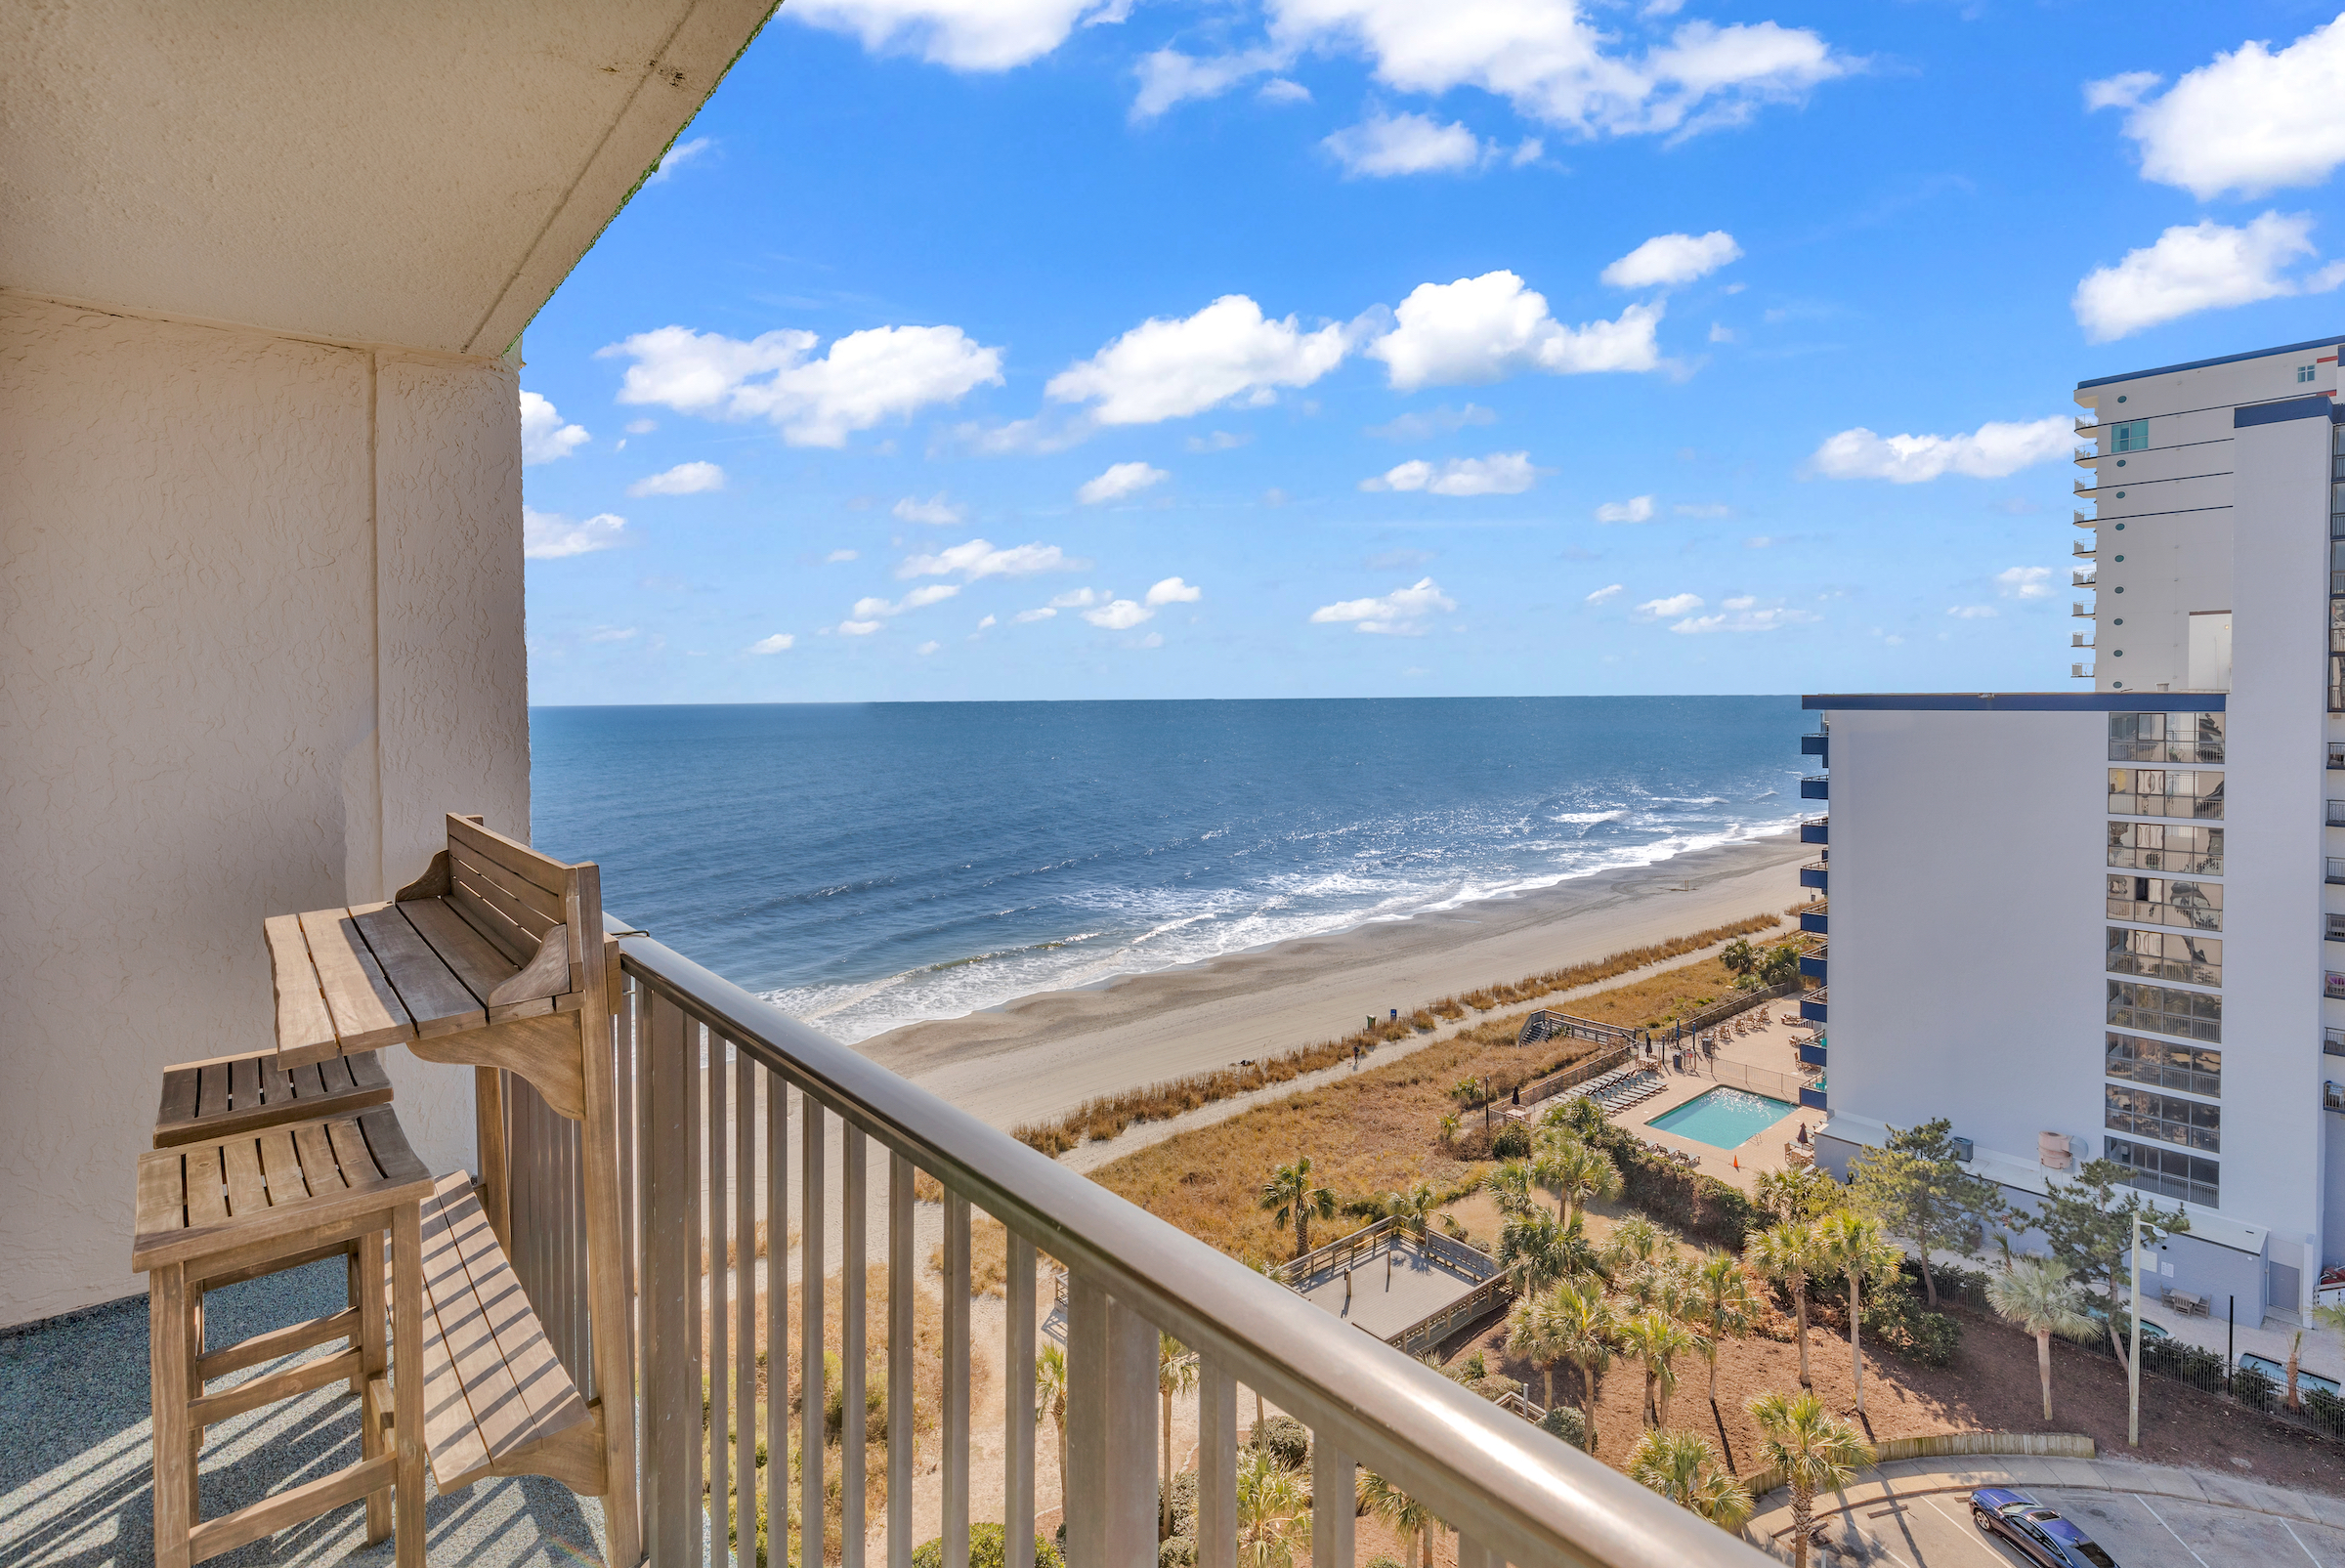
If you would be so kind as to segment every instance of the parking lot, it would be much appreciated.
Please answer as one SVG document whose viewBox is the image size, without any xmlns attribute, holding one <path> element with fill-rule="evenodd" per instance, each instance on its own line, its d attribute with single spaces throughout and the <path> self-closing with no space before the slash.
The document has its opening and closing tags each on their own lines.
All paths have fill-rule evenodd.
<svg viewBox="0 0 2345 1568">
<path fill-rule="evenodd" d="M 2345 1529 L 2191 1500 L 2078 1488 L 2028 1486 L 2026 1494 L 2078 1524 L 2124 1568 L 2233 1568 L 2237 1565 L 2311 1564 L 2321 1568 L 2345 1568 Z M 1983 1535 L 1972 1523 L 1965 1491 L 1923 1493 L 1863 1503 L 1831 1519 L 1825 1530 L 1839 1560 L 1927 1568 L 2008 1568 L 2027 1562 L 2015 1547 Z"/>
</svg>

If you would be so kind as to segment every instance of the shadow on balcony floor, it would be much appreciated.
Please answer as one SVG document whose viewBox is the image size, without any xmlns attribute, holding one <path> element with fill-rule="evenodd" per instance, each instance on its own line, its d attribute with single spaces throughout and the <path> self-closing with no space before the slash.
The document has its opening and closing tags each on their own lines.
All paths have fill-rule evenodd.
<svg viewBox="0 0 2345 1568">
<path fill-rule="evenodd" d="M 0 1561 L 16 1568 L 149 1564 L 153 1559 L 147 1303 L 142 1295 L 0 1338 Z M 563 1565 L 603 1560 L 601 1505 L 542 1477 L 484 1481 L 451 1498 L 427 1487 L 427 1546 L 433 1565 Z M 247 1414 L 210 1428 L 200 1455 L 199 1486 L 205 1517 L 214 1517 L 357 1461 L 360 1443 L 359 1402 L 342 1385 Z M 210 1293 L 205 1309 L 214 1345 L 345 1307 L 343 1264 L 329 1261 Z M 363 1506 L 356 1503 L 214 1558 L 215 1565 L 392 1563 L 393 1544 L 363 1545 Z M 213 1382 L 214 1391 L 339 1349 L 338 1341 Z"/>
</svg>

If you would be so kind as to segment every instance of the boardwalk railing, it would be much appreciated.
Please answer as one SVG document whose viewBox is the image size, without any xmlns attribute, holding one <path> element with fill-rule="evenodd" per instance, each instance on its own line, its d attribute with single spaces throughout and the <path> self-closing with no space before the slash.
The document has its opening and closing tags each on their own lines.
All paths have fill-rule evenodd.
<svg viewBox="0 0 2345 1568">
<path fill-rule="evenodd" d="M 1429 1228 L 1422 1238 L 1400 1221 L 1386 1218 L 1315 1249 L 1271 1270 L 1270 1277 L 1297 1289 L 1345 1268 L 1360 1268 L 1389 1247 L 1405 1241 L 1420 1241 L 1427 1256 L 1476 1281 L 1495 1277 L 1499 1267 L 1489 1254 Z"/>
<path fill-rule="evenodd" d="M 1607 1046 L 1626 1046 L 1639 1042 L 1642 1037 L 1638 1030 L 1539 1008 L 1528 1017 L 1518 1034 L 1517 1044 L 1529 1044 L 1559 1037 L 1584 1038 Z"/>
<path fill-rule="evenodd" d="M 967 1568 L 971 1499 L 972 1216 L 982 1211 L 1007 1228 L 1002 1457 L 1007 1568 L 1032 1568 L 1037 1507 L 1037 1251 L 1067 1273 L 1065 1555 L 1070 1568 L 1144 1568 L 1157 1560 L 1158 1331 L 1169 1333 L 1200 1357 L 1198 1568 L 1235 1568 L 1237 1391 L 1242 1383 L 1311 1429 L 1313 1496 L 1346 1500 L 1363 1465 L 1423 1503 L 1458 1534 L 1460 1566 L 1757 1564 L 1748 1547 L 1366 1335 L 1330 1334 L 1326 1315 L 1279 1285 L 824 1037 L 653 939 L 618 925 L 624 991 L 615 1028 L 635 1369 L 600 1379 L 607 1400 L 636 1389 L 645 1541 L 657 1568 L 756 1562 L 761 1518 L 767 1561 L 910 1568 L 916 1485 L 941 1499 L 942 1568 Z M 913 1285 L 928 1259 L 915 1239 L 921 1177 L 942 1200 L 942 1335 L 916 1357 Z M 885 1368 L 885 1518 L 866 1520 L 866 1356 Z M 1355 1510 L 1346 1503 L 1311 1513 L 1308 1551 L 1314 1568 L 1350 1568 Z M 934 1381 L 940 1356 L 943 1380 L 929 1431 L 916 1432 L 916 1372 Z M 837 1344 L 838 1443 L 828 1443 L 826 1344 Z M 805 1540 L 791 1547 L 788 1487 L 795 1486 Z M 871 1294 L 885 1288 L 885 1314 L 874 1323 Z M 823 1528 L 836 1469 L 831 1540 Z"/>
</svg>

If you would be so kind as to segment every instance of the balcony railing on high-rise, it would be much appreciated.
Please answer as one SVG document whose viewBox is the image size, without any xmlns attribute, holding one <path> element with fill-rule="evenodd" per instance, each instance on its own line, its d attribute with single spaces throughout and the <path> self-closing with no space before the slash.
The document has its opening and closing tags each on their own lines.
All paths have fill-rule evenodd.
<svg viewBox="0 0 2345 1568">
<path fill-rule="evenodd" d="M 866 1568 L 867 1410 L 885 1409 L 885 1433 L 868 1446 L 885 1466 L 885 1564 L 910 1568 L 915 1543 L 915 1278 L 930 1265 L 915 1194 L 942 1203 L 942 1385 L 935 1429 L 918 1433 L 920 1471 L 938 1475 L 944 1568 L 967 1568 L 972 1506 L 972 1219 L 982 1212 L 1005 1228 L 1002 1491 L 1007 1568 L 1033 1568 L 1037 1492 L 1038 1252 L 1064 1268 L 1065 1559 L 1074 1568 L 1153 1563 L 1158 1555 L 1158 1335 L 1169 1333 L 1198 1357 L 1198 1568 L 1236 1568 L 1239 1535 L 1235 1484 L 1240 1386 L 1310 1429 L 1312 1495 L 1342 1501 L 1309 1516 L 1312 1568 L 1350 1568 L 1355 1469 L 1365 1466 L 1426 1505 L 1455 1537 L 1461 1566 L 1762 1564 L 1753 1548 L 1223 1254 L 799 1022 L 616 919 L 620 996 L 614 1030 L 622 1270 L 636 1312 L 627 1342 L 634 1365 L 598 1379 L 606 1399 L 636 1391 L 646 1547 L 659 1568 L 753 1562 L 751 1520 L 772 1521 L 771 1561 L 787 1561 L 789 1490 L 812 1540 L 829 1517 L 844 1568 Z M 529 1219 L 561 1233 L 563 1190 L 576 1188 L 576 1123 L 554 1118 L 515 1141 L 511 1159 L 557 1172 Z M 553 1250 L 529 1293 L 583 1299 L 583 1249 Z M 828 1428 L 829 1379 L 836 1376 L 840 1431 Z M 885 1368 L 884 1393 L 867 1388 L 867 1365 Z M 786 1387 L 794 1342 L 801 1388 Z"/>
</svg>

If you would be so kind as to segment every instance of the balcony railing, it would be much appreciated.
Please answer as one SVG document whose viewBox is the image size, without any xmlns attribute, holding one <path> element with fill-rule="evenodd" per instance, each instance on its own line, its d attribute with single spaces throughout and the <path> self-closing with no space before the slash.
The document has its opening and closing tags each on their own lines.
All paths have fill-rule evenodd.
<svg viewBox="0 0 2345 1568">
<path fill-rule="evenodd" d="M 2093 668 L 2089 668 L 2081 662 L 2071 662 L 2071 679 L 2094 679 L 2095 672 Z"/>
<path fill-rule="evenodd" d="M 1801 973 L 1808 977 L 1825 981 L 1827 977 L 1828 945 L 1820 945 L 1811 952 L 1802 954 L 1798 960 Z"/>
<path fill-rule="evenodd" d="M 2345 1029 L 2333 1028 L 2324 1028 L 2324 1051 L 2326 1055 L 2345 1057 Z"/>
<path fill-rule="evenodd" d="M 2073 434 L 2081 436 L 2101 428 L 2097 412 L 2077 415 L 2075 419 Z"/>
<path fill-rule="evenodd" d="M 2090 618 L 2095 614 L 2094 610 L 2082 602 L 2072 602 L 2071 609 L 2071 616 Z"/>
<path fill-rule="evenodd" d="M 2330 999 L 2345 999 L 2345 974 L 2334 971 L 2324 971 L 2324 996 Z"/>
<path fill-rule="evenodd" d="M 2345 859 L 2335 858 L 2325 858 L 2325 882 L 2336 885 L 2345 885 Z"/>
<path fill-rule="evenodd" d="M 2097 529 L 2099 520 L 2096 516 L 2090 515 L 2081 509 L 2072 508 L 2072 526 L 2081 529 Z"/>
<path fill-rule="evenodd" d="M 2324 915 L 2324 940 L 2330 942 L 2345 943 L 2345 913 L 2330 912 Z"/>
<path fill-rule="evenodd" d="M 1801 887 L 1812 888 L 1828 892 L 1828 865 L 1826 861 L 1819 860 L 1802 866 L 1798 874 Z M 2336 880 L 2345 881 L 2345 877 L 2331 877 Z"/>
<path fill-rule="evenodd" d="M 1803 798 L 1824 799 L 1829 797 L 1829 776 L 1823 774 L 1804 775 L 1800 781 L 1800 793 Z"/>
<path fill-rule="evenodd" d="M 2086 633 L 2080 631 L 2071 633 L 2071 648 L 2090 651 L 2097 645 L 2086 641 Z"/>
<path fill-rule="evenodd" d="M 2073 570 L 2071 573 L 2071 587 L 2079 586 L 2090 587 L 2097 586 L 2096 570 Z"/>
<path fill-rule="evenodd" d="M 1313 1568 L 1353 1562 L 1353 1470 L 1366 1465 L 1456 1529 L 1463 1566 L 1760 1564 L 1752 1548 L 1369 1335 L 1345 1331 L 1320 1307 L 798 1022 L 653 939 L 613 922 L 623 987 L 615 1036 L 623 1268 L 636 1307 L 632 1371 L 599 1380 L 608 1397 L 637 1389 L 646 1544 L 659 1568 L 725 1561 L 730 1521 L 787 1517 L 787 1497 L 767 1477 L 795 1485 L 810 1537 L 835 1486 L 845 1568 L 865 1565 L 867 1262 L 885 1261 L 884 1279 L 909 1283 L 928 1261 L 916 1233 L 916 1180 L 943 1203 L 941 1426 L 920 1436 L 920 1463 L 937 1469 L 945 1564 L 964 1568 L 972 1508 L 972 1215 L 980 1210 L 1006 1226 L 1002 1491 L 1008 1568 L 1032 1568 L 1036 1501 L 1037 1250 L 1066 1269 L 1066 1559 L 1077 1568 L 1153 1562 L 1157 1552 L 1158 1333 L 1169 1333 L 1199 1357 L 1198 1564 L 1234 1568 L 1238 1533 L 1234 1476 L 1241 1383 L 1311 1429 L 1313 1495 L 1343 1502 L 1311 1515 Z M 886 1293 L 886 1564 L 908 1568 L 915 1542 L 914 1291 Z M 826 1448 L 826 1292 L 781 1290 L 792 1175 L 798 1182 L 798 1278 L 835 1277 L 843 1442 Z M 805 1386 L 780 1385 L 795 1332 Z M 770 1260 L 756 1255 L 760 1215 L 773 1242 Z M 759 1364 L 773 1380 L 760 1404 Z"/>
<path fill-rule="evenodd" d="M 2073 557 L 2085 559 L 2094 559 L 2098 550 L 2096 541 L 2074 540 L 2071 546 L 2071 553 Z"/>
<path fill-rule="evenodd" d="M 2345 742 L 2331 742 L 2327 743 L 2327 768 L 2331 770 L 2345 770 Z"/>
<path fill-rule="evenodd" d="M 2330 799 L 2326 801 L 2325 824 L 2329 826 L 2345 826 L 2345 800 Z"/>
<path fill-rule="evenodd" d="M 1800 836 L 1803 843 L 1828 844 L 1828 816 L 1820 816 L 1802 820 L 1800 826 Z"/>
<path fill-rule="evenodd" d="M 2101 455 L 2097 446 L 2077 446 L 2072 449 L 2072 462 L 2080 466 L 2087 466 L 2098 461 Z"/>
</svg>

